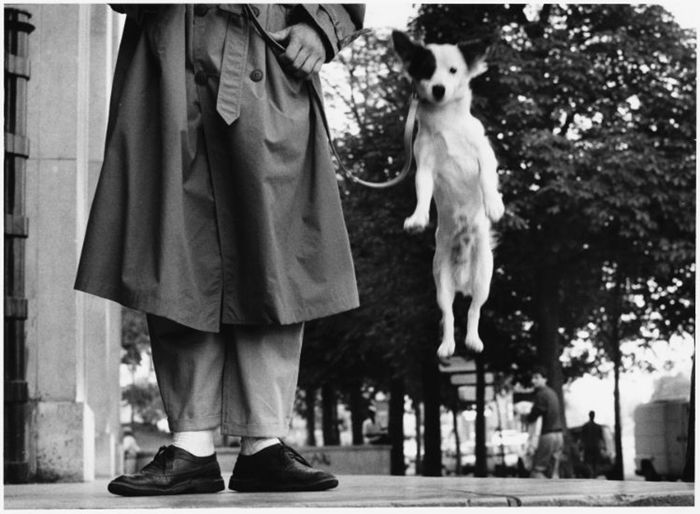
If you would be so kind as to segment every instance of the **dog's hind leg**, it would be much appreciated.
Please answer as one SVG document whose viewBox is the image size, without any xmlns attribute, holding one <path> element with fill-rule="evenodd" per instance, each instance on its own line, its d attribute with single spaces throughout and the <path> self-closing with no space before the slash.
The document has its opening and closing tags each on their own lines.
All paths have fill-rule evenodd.
<svg viewBox="0 0 700 514">
<path fill-rule="evenodd" d="M 483 229 L 479 231 L 475 244 L 472 248 L 472 255 L 471 264 L 472 268 L 471 279 L 471 300 L 467 317 L 467 332 L 465 343 L 467 349 L 478 353 L 483 350 L 483 343 L 478 334 L 478 328 L 481 308 L 488 298 L 490 287 L 490 283 L 493 271 L 493 256 L 490 245 L 490 236 L 487 229 Z"/>
<path fill-rule="evenodd" d="M 437 354 L 439 358 L 447 358 L 453 355 L 455 348 L 454 321 L 453 305 L 456 292 L 449 254 L 446 254 L 438 248 L 434 258 L 433 272 L 436 288 L 438 305 L 442 312 L 442 341 L 438 349 Z"/>
</svg>

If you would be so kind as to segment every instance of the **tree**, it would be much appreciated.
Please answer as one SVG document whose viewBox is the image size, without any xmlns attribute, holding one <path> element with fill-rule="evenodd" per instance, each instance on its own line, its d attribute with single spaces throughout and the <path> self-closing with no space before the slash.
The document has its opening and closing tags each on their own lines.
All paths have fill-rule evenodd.
<svg viewBox="0 0 700 514">
<path fill-rule="evenodd" d="M 132 425 L 134 422 L 134 414 L 139 414 L 144 424 L 154 425 L 160 420 L 165 418 L 165 414 L 158 386 L 154 383 L 145 381 L 130 384 L 122 390 L 122 399 L 128 403 L 132 409 Z"/>
<path fill-rule="evenodd" d="M 150 343 L 145 316 L 143 313 L 126 308 L 122 308 L 122 347 L 123 351 L 122 355 L 121 362 L 128 365 L 133 369 L 140 365 L 143 353 L 150 351 Z"/>
<path fill-rule="evenodd" d="M 411 28 L 428 42 L 455 42 L 485 32 L 499 32 L 500 38 L 488 57 L 490 71 L 473 81 L 475 115 L 483 121 L 499 159 L 502 189 L 508 213 L 498 225 L 499 239 L 491 297 L 483 309 L 481 334 L 486 344 L 484 359 L 491 369 L 510 373 L 522 380 L 536 360 L 550 368 L 551 384 L 560 395 L 564 381 L 593 368 L 596 361 L 561 369 L 562 351 L 582 327 L 597 323 L 602 331 L 618 326 L 601 358 L 615 360 L 614 343 L 628 328 L 619 325 L 629 304 L 627 286 L 635 291 L 646 286 L 645 303 L 666 326 L 693 325 L 694 296 L 688 294 L 694 275 L 694 201 L 695 43 L 661 7 L 646 5 L 486 5 L 424 4 Z M 419 237 L 404 235 L 400 224 L 413 205 L 413 188 L 406 183 L 381 193 L 356 187 L 340 177 L 363 308 L 309 326 L 310 350 L 304 357 L 311 380 L 349 384 L 359 378 L 386 388 L 393 377 L 404 375 L 408 394 L 425 401 L 426 474 L 439 474 L 439 381 L 434 353 L 440 329 L 429 267 L 433 251 L 431 230 Z M 359 162 L 354 172 L 376 181 L 394 175 L 401 165 L 400 122 L 408 102 L 409 84 L 401 76 L 387 36 L 380 33 L 360 41 L 342 56 L 349 74 L 347 89 L 330 83 L 336 108 L 345 105 L 350 120 L 337 144 L 346 162 Z M 624 298 L 619 311 L 606 310 L 611 325 L 595 316 L 602 306 L 611 306 L 617 292 Z M 457 327 L 465 323 L 458 303 Z"/>
</svg>

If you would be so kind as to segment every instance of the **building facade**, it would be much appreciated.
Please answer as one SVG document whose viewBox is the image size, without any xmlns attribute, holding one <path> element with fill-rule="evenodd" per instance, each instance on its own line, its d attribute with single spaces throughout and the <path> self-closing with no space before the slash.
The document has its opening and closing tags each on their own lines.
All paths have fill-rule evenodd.
<svg viewBox="0 0 700 514">
<path fill-rule="evenodd" d="M 6 395 L 5 481 L 84 481 L 113 475 L 122 469 L 119 414 L 120 399 L 119 368 L 121 353 L 121 313 L 119 305 L 73 291 L 73 284 L 91 200 L 102 160 L 111 82 L 122 20 L 105 5 L 81 4 L 5 4 L 5 52 L 6 90 L 9 61 L 7 43 L 12 23 L 8 24 L 8 10 L 22 11 L 33 28 L 29 34 L 25 58 L 29 77 L 24 100 L 26 104 L 26 139 L 28 143 L 24 177 L 14 177 L 10 182 L 24 181 L 24 214 L 27 228 L 24 241 L 24 333 L 23 356 L 15 360 L 23 367 L 26 396 L 24 435 L 18 433 L 17 423 L 7 425 L 8 400 Z M 5 197 L 8 193 L 8 155 L 14 139 L 5 122 Z M 16 451 L 8 469 L 8 437 L 11 444 L 25 444 L 24 452 Z M 8 290 L 6 284 L 5 319 L 7 340 L 8 312 Z M 6 202 L 6 257 L 8 244 L 8 207 Z M 11 341 L 4 340 L 6 357 Z M 5 365 L 5 384 L 8 388 L 8 369 Z M 9 377 L 20 384 L 23 377 Z M 7 94 L 5 116 L 8 112 Z"/>
</svg>

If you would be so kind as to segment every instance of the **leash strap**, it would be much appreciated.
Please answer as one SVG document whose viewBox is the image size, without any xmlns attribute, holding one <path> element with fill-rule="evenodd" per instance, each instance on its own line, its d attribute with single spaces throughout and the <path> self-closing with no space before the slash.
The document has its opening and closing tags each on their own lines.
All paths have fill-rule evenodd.
<svg viewBox="0 0 700 514">
<path fill-rule="evenodd" d="M 405 123 L 403 138 L 404 146 L 404 165 L 398 175 L 386 182 L 370 182 L 359 178 L 345 167 L 339 154 L 334 144 L 321 96 L 312 82 L 308 80 L 307 85 L 311 98 L 317 105 L 331 150 L 343 174 L 355 182 L 370 188 L 381 189 L 395 186 L 404 180 L 409 174 L 413 159 L 412 146 L 418 100 L 415 93 L 412 97 Z M 261 26 L 249 4 L 244 4 L 243 8 L 248 18 L 256 30 L 270 48 L 278 55 L 284 52 L 285 48 L 271 37 L 267 31 Z"/>
</svg>

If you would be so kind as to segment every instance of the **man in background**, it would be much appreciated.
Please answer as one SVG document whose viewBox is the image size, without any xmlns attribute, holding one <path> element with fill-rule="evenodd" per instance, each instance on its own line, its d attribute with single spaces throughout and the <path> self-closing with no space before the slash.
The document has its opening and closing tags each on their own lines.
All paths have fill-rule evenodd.
<svg viewBox="0 0 700 514">
<path fill-rule="evenodd" d="M 599 469 L 605 449 L 603 430 L 602 426 L 598 424 L 594 421 L 595 417 L 595 411 L 591 410 L 589 413 L 589 421 L 583 425 L 582 429 L 581 438 L 583 449 L 583 453 L 584 461 L 590 472 L 590 477 L 595 478 L 599 473 Z"/>
<path fill-rule="evenodd" d="M 547 386 L 547 375 L 545 369 L 541 367 L 535 367 L 532 378 L 532 383 L 535 388 L 534 404 L 530 413 L 527 418 L 528 423 L 535 423 L 541 416 L 542 422 L 540 436 L 534 456 L 530 477 L 535 478 L 558 478 L 558 466 L 563 447 L 563 437 L 560 406 L 559 400 L 554 390 Z"/>
</svg>

